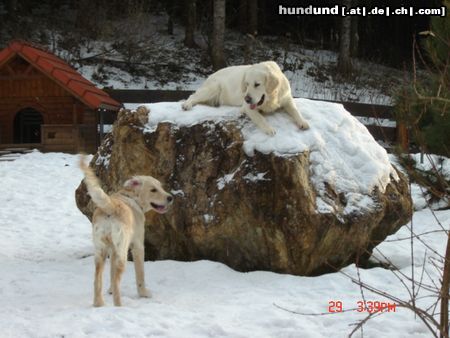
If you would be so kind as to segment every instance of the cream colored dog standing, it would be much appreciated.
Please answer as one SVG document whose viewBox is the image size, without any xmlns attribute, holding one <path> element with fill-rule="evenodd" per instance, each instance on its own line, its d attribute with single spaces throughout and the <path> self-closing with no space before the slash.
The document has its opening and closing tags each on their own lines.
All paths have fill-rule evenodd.
<svg viewBox="0 0 450 338">
<path fill-rule="evenodd" d="M 199 89 L 188 98 L 182 105 L 183 110 L 189 110 L 197 104 L 204 104 L 213 106 L 222 105 L 241 106 L 240 112 L 247 114 L 254 123 L 265 132 L 270 135 L 274 135 L 275 131 L 268 123 L 262 114 L 266 114 L 274 112 L 278 110 L 284 110 L 289 114 L 300 129 L 308 129 L 309 125 L 300 114 L 296 107 L 292 97 L 290 85 L 288 80 L 276 63 L 272 61 L 267 61 L 252 65 L 233 66 L 222 69 L 209 76 Z"/>
<path fill-rule="evenodd" d="M 127 260 L 128 249 L 131 247 L 135 269 L 137 290 L 140 297 L 151 297 L 150 292 L 145 288 L 144 269 L 144 233 L 145 213 L 150 210 L 154 210 L 159 213 L 165 213 L 173 200 L 173 196 L 163 190 L 160 181 L 150 176 L 135 176 L 125 182 L 122 190 L 109 196 L 101 189 L 98 179 L 90 167 L 86 165 L 83 155 L 80 160 L 80 166 L 85 175 L 85 183 L 90 196 L 96 207 L 92 218 L 95 255 L 94 306 L 104 306 L 102 290 L 102 277 L 106 258 L 110 254 L 111 262 L 111 284 L 110 293 L 112 292 L 115 306 L 121 306 L 120 282 Z"/>
</svg>

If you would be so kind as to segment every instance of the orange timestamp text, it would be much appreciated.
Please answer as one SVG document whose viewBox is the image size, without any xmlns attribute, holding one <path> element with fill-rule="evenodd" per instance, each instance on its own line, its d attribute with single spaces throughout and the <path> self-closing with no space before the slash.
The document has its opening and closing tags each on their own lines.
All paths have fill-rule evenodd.
<svg viewBox="0 0 450 338">
<path fill-rule="evenodd" d="M 387 302 L 379 301 L 360 301 L 362 300 L 356 302 L 356 308 L 351 309 L 358 312 L 376 313 L 379 312 L 396 312 L 396 304 Z M 344 312 L 344 306 L 342 301 L 338 300 L 330 300 L 328 303 L 328 313 L 335 313 Z"/>
</svg>

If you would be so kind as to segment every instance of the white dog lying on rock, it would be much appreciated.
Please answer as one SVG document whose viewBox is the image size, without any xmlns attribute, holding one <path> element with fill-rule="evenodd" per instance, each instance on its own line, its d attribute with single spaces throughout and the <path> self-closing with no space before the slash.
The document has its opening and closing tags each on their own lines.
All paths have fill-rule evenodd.
<svg viewBox="0 0 450 338">
<path fill-rule="evenodd" d="M 276 63 L 272 61 L 267 61 L 252 65 L 231 66 L 220 70 L 209 76 L 199 89 L 188 98 L 182 105 L 183 110 L 189 110 L 197 104 L 204 104 L 213 106 L 228 105 L 241 107 L 241 113 L 247 114 L 254 123 L 266 133 L 270 135 L 274 135 L 275 131 L 268 123 L 262 114 L 267 114 L 279 110 L 284 110 L 292 117 L 297 126 L 301 129 L 308 129 L 309 125 L 304 119 L 296 107 L 292 97 L 290 85 L 288 80 Z"/>
</svg>

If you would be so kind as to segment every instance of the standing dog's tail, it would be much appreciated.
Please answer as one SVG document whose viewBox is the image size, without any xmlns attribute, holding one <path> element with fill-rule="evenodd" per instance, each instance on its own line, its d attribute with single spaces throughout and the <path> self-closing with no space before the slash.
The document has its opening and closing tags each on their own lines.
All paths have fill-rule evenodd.
<svg viewBox="0 0 450 338">
<path fill-rule="evenodd" d="M 104 192 L 100 185 L 99 181 L 97 177 L 93 171 L 86 163 L 86 158 L 85 154 L 80 156 L 80 161 L 79 165 L 85 175 L 84 181 L 87 187 L 88 192 L 91 198 L 95 205 L 108 214 L 112 214 L 114 210 L 114 206 L 112 201 L 110 197 Z"/>
</svg>

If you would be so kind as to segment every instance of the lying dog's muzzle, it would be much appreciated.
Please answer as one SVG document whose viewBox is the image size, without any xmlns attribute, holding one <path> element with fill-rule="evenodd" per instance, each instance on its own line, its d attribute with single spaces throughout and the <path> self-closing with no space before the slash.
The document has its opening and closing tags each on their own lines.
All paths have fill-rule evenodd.
<svg viewBox="0 0 450 338">
<path fill-rule="evenodd" d="M 250 109 L 254 110 L 257 106 L 259 106 L 263 104 L 265 99 L 265 94 L 263 94 L 261 98 L 258 102 L 258 103 L 255 104 L 249 103 L 250 105 Z M 252 101 L 251 99 L 250 97 L 250 101 Z M 247 100 L 246 102 L 248 103 Z"/>
</svg>

